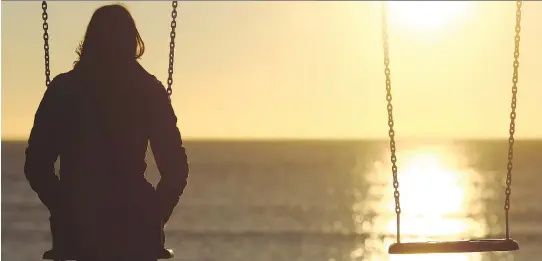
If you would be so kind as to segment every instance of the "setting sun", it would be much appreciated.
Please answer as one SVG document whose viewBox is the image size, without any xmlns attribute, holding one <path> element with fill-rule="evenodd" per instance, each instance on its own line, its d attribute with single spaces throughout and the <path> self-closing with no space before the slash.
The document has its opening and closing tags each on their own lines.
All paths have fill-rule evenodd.
<svg viewBox="0 0 542 261">
<path fill-rule="evenodd" d="M 467 1 L 388 1 L 389 18 L 402 27 L 408 27 L 418 29 L 432 29 L 441 28 L 455 19 L 461 18 L 466 12 L 472 3 Z"/>
</svg>

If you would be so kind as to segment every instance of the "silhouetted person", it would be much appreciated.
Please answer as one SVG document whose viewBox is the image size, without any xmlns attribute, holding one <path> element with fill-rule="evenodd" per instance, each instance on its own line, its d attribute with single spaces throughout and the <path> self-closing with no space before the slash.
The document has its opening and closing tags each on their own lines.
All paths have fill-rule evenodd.
<svg viewBox="0 0 542 261">
<path fill-rule="evenodd" d="M 62 231 L 63 246 L 76 253 L 80 260 L 131 260 L 142 261 L 157 260 L 156 255 L 163 243 L 162 226 L 170 217 L 186 185 L 189 169 L 179 130 L 176 125 L 177 119 L 164 86 L 138 64 L 137 59 L 144 53 L 144 44 L 129 12 L 121 5 L 107 5 L 96 10 L 91 19 L 85 36 L 77 51 L 79 58 L 73 69 L 54 78 L 47 89 L 37 111 L 26 151 L 25 174 L 32 188 L 51 213 L 51 223 L 54 231 Z M 145 157 L 149 140 L 161 177 L 156 189 L 144 177 L 146 166 Z M 60 156 L 60 179 L 55 175 L 54 164 Z"/>
</svg>

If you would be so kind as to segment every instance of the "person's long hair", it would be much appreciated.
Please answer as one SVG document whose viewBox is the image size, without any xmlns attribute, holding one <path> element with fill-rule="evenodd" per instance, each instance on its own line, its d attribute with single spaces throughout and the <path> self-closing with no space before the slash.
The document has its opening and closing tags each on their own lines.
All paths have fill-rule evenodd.
<svg viewBox="0 0 542 261">
<path fill-rule="evenodd" d="M 125 7 L 120 4 L 104 5 L 97 9 L 94 13 L 88 25 L 84 39 L 79 45 L 76 50 L 79 59 L 73 63 L 75 67 L 79 64 L 91 63 L 105 66 L 109 64 L 120 62 L 124 62 L 138 59 L 143 55 L 145 48 L 144 43 L 136 27 L 135 22 L 129 11 Z"/>
</svg>

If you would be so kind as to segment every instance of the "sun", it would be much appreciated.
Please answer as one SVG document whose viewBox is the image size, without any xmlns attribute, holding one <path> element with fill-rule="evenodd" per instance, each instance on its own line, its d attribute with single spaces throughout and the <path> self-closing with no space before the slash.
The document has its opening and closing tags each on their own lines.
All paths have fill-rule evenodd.
<svg viewBox="0 0 542 261">
<path fill-rule="evenodd" d="M 401 27 L 405 27 L 419 29 L 437 29 L 442 28 L 452 22 L 461 20 L 467 13 L 472 3 L 471 1 L 387 1 L 388 9 L 388 18 L 394 23 Z"/>
</svg>

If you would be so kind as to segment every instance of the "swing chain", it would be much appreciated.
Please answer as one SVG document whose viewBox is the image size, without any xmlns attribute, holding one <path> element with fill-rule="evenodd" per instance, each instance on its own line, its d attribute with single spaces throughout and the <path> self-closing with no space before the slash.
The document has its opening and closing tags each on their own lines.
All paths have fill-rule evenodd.
<svg viewBox="0 0 542 261">
<path fill-rule="evenodd" d="M 517 85 L 519 78 L 519 57 L 521 22 L 521 14 L 522 0 L 516 0 L 516 7 L 515 43 L 513 69 L 513 79 L 510 120 L 508 146 L 509 144 L 508 154 L 507 175 L 506 179 L 505 202 L 506 238 L 510 240 L 509 229 L 509 215 L 512 177 L 513 159 L 513 151 L 515 128 L 517 93 L 518 89 Z M 382 34 L 384 54 L 384 59 L 386 82 L 386 96 L 387 104 L 390 145 L 395 205 L 395 211 L 397 215 L 397 243 L 400 243 L 400 215 L 401 211 L 399 199 L 399 193 L 398 189 L 399 185 L 397 175 L 397 159 L 396 155 L 394 123 L 391 89 L 390 69 L 388 36 L 387 25 L 386 2 L 381 2 L 382 18 Z"/>
<path fill-rule="evenodd" d="M 46 1 L 42 1 L 42 8 L 43 12 L 42 15 L 43 22 L 43 26 L 42 26 L 44 31 L 43 35 L 44 45 L 44 50 L 45 54 L 44 56 L 45 62 L 45 66 L 46 86 L 48 86 L 50 82 L 50 65 L 49 44 L 48 23 L 47 3 Z"/>
<path fill-rule="evenodd" d="M 171 23 L 170 41 L 169 48 L 170 46 L 169 55 L 169 59 L 168 78 L 167 83 L 168 85 L 167 90 L 168 96 L 171 96 L 172 92 L 173 76 L 174 56 L 175 44 L 175 40 L 176 34 L 175 30 L 177 25 L 176 22 L 178 1 L 172 1 L 172 5 L 173 9 L 171 13 L 172 20 Z"/>
<path fill-rule="evenodd" d="M 511 185 L 512 179 L 513 157 L 513 151 L 515 127 L 516 112 L 517 92 L 518 88 L 517 86 L 518 80 L 519 56 L 520 42 L 521 20 L 521 12 L 522 2 L 521 0 L 517 0 L 516 4 L 515 45 L 514 54 L 512 85 L 511 114 L 510 112 L 509 138 L 509 142 L 507 172 L 506 182 L 505 197 L 506 195 L 504 208 L 505 212 L 506 228 L 506 238 L 509 239 L 509 213 L 510 205 Z"/>
<path fill-rule="evenodd" d="M 400 216 L 401 210 L 399 198 L 400 194 L 398 188 L 399 188 L 399 184 L 397 175 L 398 169 L 396 162 L 397 162 L 396 150 L 395 137 L 394 125 L 393 110 L 391 88 L 391 71 L 389 67 L 390 63 L 389 56 L 389 50 L 388 39 L 387 24 L 386 3 L 382 2 L 381 8 L 382 14 L 382 37 L 383 41 L 385 73 L 386 81 L 386 98 L 387 102 L 388 124 L 389 130 L 388 132 L 390 140 L 390 146 L 393 181 L 394 194 L 395 204 L 395 210 L 397 217 L 397 243 L 401 242 L 400 241 Z"/>
</svg>

